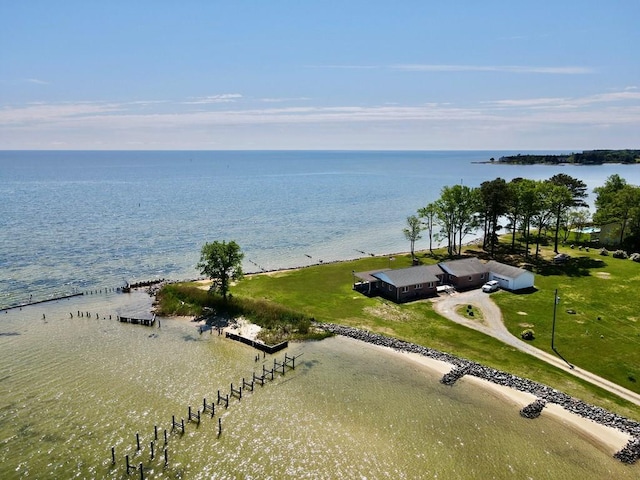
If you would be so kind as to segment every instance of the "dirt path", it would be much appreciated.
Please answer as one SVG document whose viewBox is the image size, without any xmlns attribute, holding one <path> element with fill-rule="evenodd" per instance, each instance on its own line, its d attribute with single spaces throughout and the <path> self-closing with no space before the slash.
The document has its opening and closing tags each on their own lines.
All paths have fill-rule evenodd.
<svg viewBox="0 0 640 480">
<path fill-rule="evenodd" d="M 478 289 L 460 293 L 456 292 L 450 295 L 439 297 L 433 301 L 435 311 L 441 315 L 455 322 L 491 336 L 519 350 L 534 356 L 581 379 L 585 380 L 635 404 L 640 406 L 640 395 L 594 374 L 578 367 L 570 368 L 562 359 L 536 348 L 511 334 L 504 325 L 501 312 L 497 305 L 491 300 L 491 296 Z M 472 305 L 482 311 L 483 321 L 475 321 L 456 313 L 456 307 L 467 305 Z"/>
</svg>

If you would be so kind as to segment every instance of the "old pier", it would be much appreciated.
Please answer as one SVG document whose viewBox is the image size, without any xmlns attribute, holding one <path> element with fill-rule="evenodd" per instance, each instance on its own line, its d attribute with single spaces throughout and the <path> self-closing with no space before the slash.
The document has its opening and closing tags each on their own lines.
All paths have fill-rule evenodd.
<svg viewBox="0 0 640 480">
<path fill-rule="evenodd" d="M 187 409 L 187 423 L 195 423 L 199 428 L 203 414 L 209 414 L 212 420 L 216 414 L 216 405 L 224 404 L 225 410 L 229 408 L 231 399 L 236 398 L 239 402 L 246 391 L 254 392 L 255 383 L 259 383 L 264 386 L 266 379 L 274 380 L 276 374 L 283 376 L 290 370 L 295 370 L 295 361 L 301 354 L 291 356 L 285 353 L 284 359 L 280 361 L 274 358 L 273 368 L 268 369 L 262 364 L 263 374 L 259 375 L 252 371 L 251 381 L 243 377 L 241 382 L 235 384 L 231 383 L 228 393 L 223 393 L 218 389 L 217 394 L 217 403 L 207 403 L 207 397 L 203 398 L 201 409 L 194 409 L 189 405 Z M 149 445 L 149 457 L 147 467 L 157 466 L 158 461 L 162 461 L 162 468 L 170 468 L 168 450 L 170 435 L 176 433 L 182 436 L 186 431 L 185 418 L 177 420 L 174 414 L 170 422 L 170 430 L 164 429 L 164 439 L 162 460 L 158 460 L 156 453 L 160 451 L 158 439 L 158 426 L 154 425 L 152 436 L 145 445 Z M 124 472 L 129 475 L 140 471 L 140 477 L 144 478 L 145 465 L 141 461 L 138 466 L 130 464 L 130 456 L 140 455 L 143 448 L 140 434 L 136 432 L 133 452 L 125 454 Z M 111 468 L 117 468 L 117 461 L 116 448 L 111 447 Z M 217 423 L 217 437 L 220 438 L 222 434 L 222 419 L 219 415 Z"/>
</svg>

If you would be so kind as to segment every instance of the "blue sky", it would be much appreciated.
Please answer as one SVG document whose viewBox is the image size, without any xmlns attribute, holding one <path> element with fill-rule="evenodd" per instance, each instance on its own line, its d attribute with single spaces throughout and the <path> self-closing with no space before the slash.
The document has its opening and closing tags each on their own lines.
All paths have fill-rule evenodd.
<svg viewBox="0 0 640 480">
<path fill-rule="evenodd" d="M 597 148 L 640 148 L 640 0 L 472 1 L 292 1 L 190 1 L 139 0 L 27 1 L 0 0 L 0 149 L 448 149 L 577 150 Z"/>
</svg>

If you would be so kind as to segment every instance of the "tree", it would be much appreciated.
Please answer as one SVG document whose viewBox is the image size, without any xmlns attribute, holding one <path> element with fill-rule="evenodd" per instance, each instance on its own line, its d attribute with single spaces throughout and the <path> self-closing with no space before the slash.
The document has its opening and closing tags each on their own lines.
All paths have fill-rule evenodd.
<svg viewBox="0 0 640 480">
<path fill-rule="evenodd" d="M 561 220 L 563 216 L 567 212 L 569 208 L 584 207 L 588 206 L 584 199 L 588 196 L 586 192 L 587 186 L 584 182 L 580 180 L 563 173 L 559 173 L 551 177 L 549 181 L 553 184 L 560 187 L 565 187 L 569 190 L 571 197 L 563 197 L 566 201 L 561 201 L 556 204 L 556 208 L 555 215 L 556 217 L 554 243 L 554 252 L 558 254 L 558 239 Z"/>
<path fill-rule="evenodd" d="M 640 187 L 634 186 L 629 184 L 617 174 L 610 175 L 602 187 L 598 187 L 594 189 L 596 196 L 595 202 L 596 208 L 593 218 L 594 222 L 601 225 L 613 222 L 620 224 L 620 231 L 619 244 L 623 243 L 629 225 L 632 231 L 636 230 L 636 226 L 640 221 L 640 209 L 638 206 L 640 203 Z"/>
<path fill-rule="evenodd" d="M 239 246 L 235 241 L 225 242 L 215 241 L 211 243 L 205 243 L 201 250 L 201 257 L 197 267 L 203 275 L 205 275 L 213 281 L 209 291 L 216 291 L 220 293 L 226 301 L 230 286 L 231 281 L 240 279 L 243 275 L 242 268 L 242 260 L 244 256 Z"/>
<path fill-rule="evenodd" d="M 480 210 L 484 219 L 485 227 L 485 232 L 483 242 L 483 247 L 486 251 L 488 245 L 490 248 L 491 256 L 493 256 L 495 251 L 495 245 L 498 241 L 497 232 L 500 227 L 498 223 L 499 218 L 508 212 L 511 202 L 511 190 L 505 180 L 501 178 L 496 178 L 495 180 L 483 182 L 479 188 L 480 204 Z"/>
<path fill-rule="evenodd" d="M 588 209 L 573 209 L 568 212 L 567 217 L 566 228 L 566 232 L 564 236 L 564 241 L 567 241 L 569 232 L 573 229 L 576 231 L 575 236 L 576 241 L 580 241 L 583 233 L 582 231 L 587 224 L 589 223 L 590 219 L 590 214 Z"/>
<path fill-rule="evenodd" d="M 557 210 L 557 205 L 568 205 L 572 202 L 571 193 L 565 185 L 559 186 L 549 181 L 537 182 L 535 193 L 536 197 L 535 204 L 537 208 L 534 214 L 531 216 L 537 227 L 536 246 L 536 257 L 539 257 L 539 250 L 542 233 L 548 227 L 550 222 Z"/>
<path fill-rule="evenodd" d="M 428 234 L 429 242 L 429 250 L 432 256 L 433 254 L 433 248 L 434 230 L 436 219 L 436 213 L 437 209 L 435 203 L 430 203 L 426 206 L 418 210 L 418 216 L 423 219 L 424 230 L 426 230 Z"/>
<path fill-rule="evenodd" d="M 513 209 L 510 213 L 513 223 L 513 228 L 512 249 L 515 245 L 515 236 L 517 221 L 519 221 L 526 244 L 525 249 L 525 255 L 529 256 L 530 230 L 531 222 L 534 215 L 540 210 L 538 190 L 538 181 L 521 178 L 516 181 L 514 180 L 510 184 L 514 190 L 514 198 Z"/>
<path fill-rule="evenodd" d="M 449 255 L 461 254 L 462 241 L 464 236 L 474 230 L 477 226 L 478 195 L 477 190 L 466 186 L 458 185 L 451 186 L 453 187 L 446 186 L 442 189 L 440 198 L 434 202 L 437 219 L 448 242 L 447 247 Z"/>
<path fill-rule="evenodd" d="M 420 232 L 422 231 L 422 225 L 420 220 L 416 215 L 412 215 L 407 218 L 407 223 L 408 227 L 403 230 L 404 235 L 410 242 L 411 258 L 415 259 L 414 251 L 415 249 L 415 242 L 421 238 Z"/>
</svg>

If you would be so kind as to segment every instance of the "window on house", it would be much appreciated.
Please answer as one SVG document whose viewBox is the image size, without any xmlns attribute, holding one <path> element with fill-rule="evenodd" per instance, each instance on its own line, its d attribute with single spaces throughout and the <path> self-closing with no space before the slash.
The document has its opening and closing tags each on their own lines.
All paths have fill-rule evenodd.
<svg viewBox="0 0 640 480">
<path fill-rule="evenodd" d="M 480 275 L 482 276 L 479 278 L 484 279 L 484 275 L 485 277 L 484 273 Z"/>
<path fill-rule="evenodd" d="M 469 276 L 468 279 L 470 281 L 472 281 L 472 276 Z"/>
<path fill-rule="evenodd" d="M 404 286 L 403 288 L 402 286 L 402 292 L 405 293 L 409 291 L 409 287 L 408 286 Z"/>
<path fill-rule="evenodd" d="M 392 291 L 393 290 L 392 285 L 389 285 L 388 289 L 389 287 L 389 291 Z"/>
<path fill-rule="evenodd" d="M 416 286 L 415 284 L 415 289 L 420 289 L 424 286 L 421 284 L 417 284 Z"/>
</svg>

